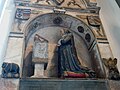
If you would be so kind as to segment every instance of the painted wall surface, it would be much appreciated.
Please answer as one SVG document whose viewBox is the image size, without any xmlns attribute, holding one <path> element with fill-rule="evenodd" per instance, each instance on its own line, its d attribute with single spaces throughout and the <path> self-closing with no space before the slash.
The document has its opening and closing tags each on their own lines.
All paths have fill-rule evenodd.
<svg viewBox="0 0 120 90">
<path fill-rule="evenodd" d="M 5 54 L 5 53 L 7 46 L 8 37 L 9 33 L 12 28 L 12 23 L 14 19 L 15 7 L 13 1 L 14 0 L 6 0 L 4 7 L 2 11 L 2 15 L 3 14 L 1 19 L 0 17 L 0 75 L 1 73 L 1 66 L 4 60 Z"/>
<path fill-rule="evenodd" d="M 100 15 L 103 25 L 105 31 L 107 35 L 108 40 L 110 44 L 114 57 L 116 57 L 118 59 L 118 63 L 117 65 L 120 72 L 120 9 L 115 0 L 97 0 L 98 6 L 102 7 L 101 8 Z"/>
</svg>

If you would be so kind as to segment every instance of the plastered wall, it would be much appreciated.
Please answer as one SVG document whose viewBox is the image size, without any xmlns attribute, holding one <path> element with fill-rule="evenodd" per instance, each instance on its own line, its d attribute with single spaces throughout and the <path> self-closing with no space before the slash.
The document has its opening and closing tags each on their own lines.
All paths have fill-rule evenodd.
<svg viewBox="0 0 120 90">
<path fill-rule="evenodd" d="M 2 18 L 0 18 L 0 75 L 1 73 L 1 66 L 4 60 L 5 56 L 5 54 L 7 46 L 8 37 L 9 33 L 12 28 L 12 23 L 14 19 L 15 9 L 14 5 L 13 0 L 6 0 L 6 1 L 3 7 L 2 12 L 3 16 L 2 14 Z"/>
<path fill-rule="evenodd" d="M 116 0 L 97 0 L 98 6 L 102 7 L 101 8 L 100 15 L 103 25 L 105 31 L 109 42 L 113 53 L 114 57 L 118 58 L 118 63 L 117 65 L 120 72 L 120 9 L 116 2 L 114 1 Z"/>
</svg>

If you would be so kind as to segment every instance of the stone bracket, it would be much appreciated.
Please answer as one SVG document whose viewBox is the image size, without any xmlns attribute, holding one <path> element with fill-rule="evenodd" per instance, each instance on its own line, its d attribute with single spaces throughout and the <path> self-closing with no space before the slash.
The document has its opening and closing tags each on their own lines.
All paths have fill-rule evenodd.
<svg viewBox="0 0 120 90">
<path fill-rule="evenodd" d="M 53 12 L 56 13 L 61 13 L 65 14 L 66 12 L 66 10 L 64 9 L 57 8 L 53 8 Z"/>
</svg>

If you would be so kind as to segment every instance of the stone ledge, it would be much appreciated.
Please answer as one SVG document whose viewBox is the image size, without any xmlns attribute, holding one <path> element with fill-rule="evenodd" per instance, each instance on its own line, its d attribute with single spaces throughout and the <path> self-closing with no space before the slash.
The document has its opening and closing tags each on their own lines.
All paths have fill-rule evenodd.
<svg viewBox="0 0 120 90">
<path fill-rule="evenodd" d="M 109 89 L 108 85 L 107 80 L 84 80 L 68 79 L 21 79 L 20 82 L 20 88 L 18 89 L 23 90 L 109 90 Z"/>
</svg>

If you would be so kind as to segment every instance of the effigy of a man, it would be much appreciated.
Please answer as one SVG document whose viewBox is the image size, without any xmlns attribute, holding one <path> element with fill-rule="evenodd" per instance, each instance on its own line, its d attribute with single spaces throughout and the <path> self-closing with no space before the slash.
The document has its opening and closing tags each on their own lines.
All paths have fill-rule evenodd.
<svg viewBox="0 0 120 90">
<path fill-rule="evenodd" d="M 76 78 L 88 78 L 86 77 L 91 78 L 95 78 L 96 76 L 95 72 L 91 69 L 88 68 L 81 65 L 77 57 L 76 49 L 74 43 L 74 38 L 72 34 L 73 33 L 68 32 L 70 31 L 65 30 L 63 31 L 62 32 L 62 37 L 58 42 L 58 73 L 59 77 L 63 77 Z"/>
</svg>

